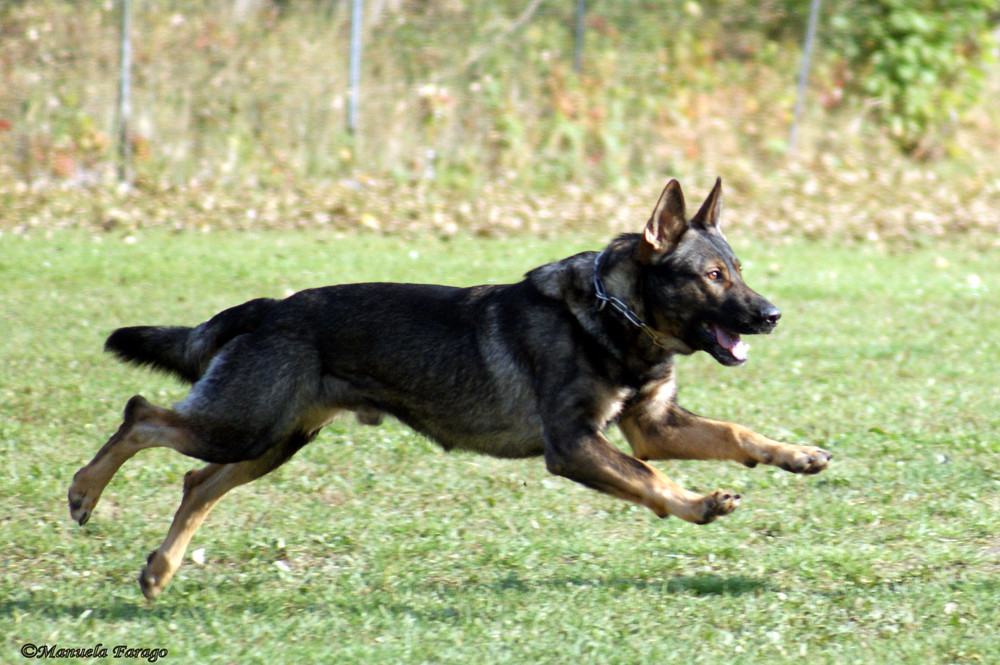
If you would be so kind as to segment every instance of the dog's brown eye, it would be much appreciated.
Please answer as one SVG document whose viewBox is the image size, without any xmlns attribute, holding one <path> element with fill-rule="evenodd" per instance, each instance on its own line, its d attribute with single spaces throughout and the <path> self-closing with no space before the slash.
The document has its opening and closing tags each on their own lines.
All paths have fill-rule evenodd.
<svg viewBox="0 0 1000 665">
<path fill-rule="evenodd" d="M 707 273 L 708 280 L 716 281 L 721 279 L 721 270 L 713 270 Z"/>
</svg>

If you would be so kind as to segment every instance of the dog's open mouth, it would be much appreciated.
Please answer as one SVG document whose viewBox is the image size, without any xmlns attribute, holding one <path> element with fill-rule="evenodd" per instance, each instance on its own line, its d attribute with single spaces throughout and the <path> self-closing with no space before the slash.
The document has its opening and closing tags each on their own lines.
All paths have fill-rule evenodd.
<svg viewBox="0 0 1000 665">
<path fill-rule="evenodd" d="M 746 361 L 748 357 L 749 345 L 742 340 L 739 334 L 729 331 L 714 323 L 703 323 L 703 329 L 706 335 L 712 343 L 710 353 L 722 362 L 729 364 L 737 364 Z"/>
</svg>

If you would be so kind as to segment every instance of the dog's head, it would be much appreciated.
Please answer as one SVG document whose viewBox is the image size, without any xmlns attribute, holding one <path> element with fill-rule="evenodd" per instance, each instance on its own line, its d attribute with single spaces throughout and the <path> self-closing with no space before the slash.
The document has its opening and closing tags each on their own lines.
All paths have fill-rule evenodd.
<svg viewBox="0 0 1000 665">
<path fill-rule="evenodd" d="M 748 347 L 740 335 L 771 333 L 782 314 L 777 307 L 748 287 L 742 278 L 740 263 L 719 229 L 721 209 L 721 180 L 717 180 L 715 186 L 695 216 L 688 219 L 680 184 L 672 179 L 664 189 L 637 246 L 637 259 L 642 268 L 641 295 L 652 326 L 660 333 L 674 337 L 692 351 L 705 350 L 724 366 L 740 365 L 747 359 Z"/>
</svg>

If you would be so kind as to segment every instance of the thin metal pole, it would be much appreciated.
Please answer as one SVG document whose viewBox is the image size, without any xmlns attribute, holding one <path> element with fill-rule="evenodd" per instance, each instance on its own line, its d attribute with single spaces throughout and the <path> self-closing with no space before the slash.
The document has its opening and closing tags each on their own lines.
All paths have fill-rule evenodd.
<svg viewBox="0 0 1000 665">
<path fill-rule="evenodd" d="M 575 39 L 574 44 L 574 71 L 578 73 L 582 71 L 582 64 L 583 46 L 585 27 L 586 0 L 577 0 L 576 7 Z"/>
<path fill-rule="evenodd" d="M 352 5 L 350 49 L 349 80 L 348 130 L 352 135 L 356 133 L 358 125 L 358 108 L 360 92 L 361 42 L 361 31 L 363 0 L 353 0 Z"/>
<path fill-rule="evenodd" d="M 798 137 L 798 128 L 804 105 L 805 91 L 807 79 L 815 37 L 821 0 L 811 0 L 810 11 L 802 62 L 798 78 L 797 95 L 794 110 L 794 116 L 789 138 L 788 149 L 789 155 L 795 150 Z"/>
<path fill-rule="evenodd" d="M 120 69 L 118 108 L 118 143 L 119 153 L 118 178 L 122 183 L 131 184 L 132 172 L 132 152 L 129 131 L 131 116 L 131 78 L 132 56 L 131 31 L 131 0 L 122 0 L 121 4 Z"/>
</svg>

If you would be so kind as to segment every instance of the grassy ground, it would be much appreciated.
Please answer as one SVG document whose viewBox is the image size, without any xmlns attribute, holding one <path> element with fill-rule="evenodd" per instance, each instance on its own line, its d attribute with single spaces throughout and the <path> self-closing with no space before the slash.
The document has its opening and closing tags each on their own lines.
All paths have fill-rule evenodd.
<svg viewBox="0 0 1000 665">
<path fill-rule="evenodd" d="M 700 356 L 681 360 L 682 403 L 697 412 L 737 421 L 777 437 L 828 447 L 837 459 L 823 475 L 805 478 L 770 469 L 703 463 L 663 463 L 673 477 L 693 489 L 730 488 L 745 496 L 741 509 L 707 528 L 665 519 L 547 475 L 540 460 L 509 462 L 444 452 L 393 422 L 376 429 L 338 422 L 280 471 L 225 498 L 194 539 L 205 565 L 188 560 L 162 597 L 150 607 L 134 581 L 147 553 L 161 541 L 179 497 L 181 477 L 193 462 L 166 450 L 148 451 L 123 467 L 87 527 L 69 521 L 64 495 L 71 477 L 116 427 L 125 400 L 136 391 L 164 404 L 183 396 L 184 388 L 171 379 L 125 367 L 99 353 L 104 335 L 119 324 L 195 323 L 242 299 L 340 281 L 398 279 L 468 283 L 514 279 L 532 265 L 601 243 L 597 236 L 531 240 L 338 238 L 292 232 L 195 234 L 158 231 L 124 237 L 111 234 L 0 235 L 0 359 L 0 501 L 0 662 L 20 663 L 25 643 L 83 648 L 97 644 L 168 649 L 161 662 L 526 663 L 606 662 L 731 663 L 986 663 L 1000 660 L 996 579 L 1000 571 L 998 389 L 995 379 L 1000 282 L 993 257 L 952 249 L 891 255 L 875 250 L 840 250 L 801 243 L 777 247 L 734 240 L 751 283 L 780 304 L 786 315 L 774 336 L 754 340 L 749 365 L 729 371 Z"/>
</svg>

